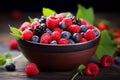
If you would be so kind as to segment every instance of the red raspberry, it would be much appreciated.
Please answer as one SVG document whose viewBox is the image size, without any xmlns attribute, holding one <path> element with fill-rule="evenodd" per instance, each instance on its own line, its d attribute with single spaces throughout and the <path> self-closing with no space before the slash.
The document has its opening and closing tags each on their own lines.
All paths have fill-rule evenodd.
<svg viewBox="0 0 120 80">
<path fill-rule="evenodd" d="M 120 29 L 116 29 L 113 33 L 113 37 L 116 38 L 116 37 L 120 37 Z"/>
<path fill-rule="evenodd" d="M 80 20 L 81 24 L 82 25 L 86 25 L 88 22 L 85 20 L 81 18 Z"/>
<path fill-rule="evenodd" d="M 60 19 L 61 22 L 66 16 L 65 13 L 60 13 L 55 16 Z"/>
<path fill-rule="evenodd" d="M 84 33 L 84 37 L 88 40 L 92 40 L 96 38 L 96 36 L 92 29 L 89 29 Z"/>
<path fill-rule="evenodd" d="M 49 29 L 53 29 L 59 26 L 60 19 L 52 15 L 53 16 L 49 16 L 46 20 L 46 24 Z"/>
<path fill-rule="evenodd" d="M 33 34 L 33 32 L 29 30 L 27 30 L 27 29 L 23 31 L 22 34 L 22 39 L 25 40 L 30 40 L 32 38 Z"/>
<path fill-rule="evenodd" d="M 19 31 L 23 31 L 27 28 L 31 26 L 30 22 L 24 22 L 19 29 L 21 30 Z"/>
<path fill-rule="evenodd" d="M 72 19 L 70 18 L 64 18 L 62 21 L 64 22 L 67 28 L 71 25 L 72 25 Z"/>
<path fill-rule="evenodd" d="M 80 41 L 78 42 L 85 42 L 88 41 L 84 38 L 80 38 Z"/>
<path fill-rule="evenodd" d="M 49 33 L 45 33 L 41 36 L 40 40 L 40 44 L 41 43 L 47 44 L 51 42 L 51 35 Z"/>
<path fill-rule="evenodd" d="M 51 35 L 52 40 L 54 40 L 58 41 L 61 37 L 61 33 L 57 31 L 53 31 Z"/>
<path fill-rule="evenodd" d="M 37 21 L 34 21 L 31 25 L 31 29 L 33 29 L 34 30 L 36 26 L 40 25 L 41 24 Z"/>
<path fill-rule="evenodd" d="M 108 30 L 108 25 L 103 22 L 99 22 L 97 25 L 97 26 L 100 31 L 107 30 Z"/>
<path fill-rule="evenodd" d="M 89 28 L 87 29 L 94 29 L 94 26 L 92 24 L 88 23 L 85 25 Z"/>
<path fill-rule="evenodd" d="M 63 30 L 57 27 L 56 28 L 55 27 L 53 31 L 57 31 L 61 33 Z"/>
<path fill-rule="evenodd" d="M 18 48 L 18 44 L 16 40 L 11 40 L 9 43 L 9 48 L 12 49 L 17 49 Z"/>
<path fill-rule="evenodd" d="M 109 67 L 113 65 L 114 63 L 114 58 L 112 56 L 108 55 L 104 55 L 104 57 L 103 55 L 100 61 L 102 66 L 105 67 Z"/>
<path fill-rule="evenodd" d="M 77 25 L 71 25 L 68 27 L 68 31 L 72 33 L 72 34 L 77 33 L 81 32 L 80 31 L 80 27 Z"/>
<path fill-rule="evenodd" d="M 88 65 L 87 63 L 85 70 L 85 74 L 89 76 L 94 76 L 98 74 L 99 70 L 99 68 L 97 64 L 93 63 L 89 63 Z"/>
<path fill-rule="evenodd" d="M 34 76 L 39 74 L 39 71 L 36 65 L 37 64 L 31 63 L 30 63 L 26 66 L 25 71 L 28 76 Z"/>
<path fill-rule="evenodd" d="M 69 42 L 66 38 L 62 38 L 57 42 L 60 44 L 68 44 Z"/>
</svg>

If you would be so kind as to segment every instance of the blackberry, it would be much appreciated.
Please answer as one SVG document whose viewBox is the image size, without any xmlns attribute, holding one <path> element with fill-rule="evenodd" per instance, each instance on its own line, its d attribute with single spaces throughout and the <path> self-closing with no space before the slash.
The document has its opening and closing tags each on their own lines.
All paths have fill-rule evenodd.
<svg viewBox="0 0 120 80">
<path fill-rule="evenodd" d="M 46 21 L 47 17 L 45 16 L 41 16 L 41 18 L 39 20 L 40 23 L 46 23 Z"/>
<path fill-rule="evenodd" d="M 71 19 L 72 19 L 73 24 L 79 25 L 80 27 L 80 24 L 81 26 L 80 19 L 75 17 L 74 15 Z"/>
</svg>

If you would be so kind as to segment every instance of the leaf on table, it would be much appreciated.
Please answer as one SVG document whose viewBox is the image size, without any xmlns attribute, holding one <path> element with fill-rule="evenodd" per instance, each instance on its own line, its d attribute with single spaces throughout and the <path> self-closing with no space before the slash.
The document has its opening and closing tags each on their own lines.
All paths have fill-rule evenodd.
<svg viewBox="0 0 120 80">
<path fill-rule="evenodd" d="M 101 59 L 102 56 L 106 54 L 113 56 L 114 56 L 114 55 L 117 50 L 117 43 L 113 40 L 111 38 L 108 31 L 105 30 L 101 32 L 101 37 L 100 42 L 96 51 L 96 55 L 98 59 Z"/>
<path fill-rule="evenodd" d="M 4 54 L 5 58 L 7 59 L 11 59 L 12 57 L 11 53 L 7 52 L 5 53 Z"/>
<path fill-rule="evenodd" d="M 5 64 L 6 63 L 6 59 L 4 55 L 0 54 L 0 66 Z"/>
<path fill-rule="evenodd" d="M 49 8 L 44 8 L 43 7 L 42 12 L 44 16 L 49 16 L 53 14 L 55 14 L 57 13 L 53 10 Z"/>
<path fill-rule="evenodd" d="M 83 6 L 79 4 L 78 5 L 78 9 L 76 15 L 77 18 L 82 18 L 91 23 L 92 24 L 94 24 L 94 11 L 92 7 L 88 8 L 88 9 Z"/>
</svg>

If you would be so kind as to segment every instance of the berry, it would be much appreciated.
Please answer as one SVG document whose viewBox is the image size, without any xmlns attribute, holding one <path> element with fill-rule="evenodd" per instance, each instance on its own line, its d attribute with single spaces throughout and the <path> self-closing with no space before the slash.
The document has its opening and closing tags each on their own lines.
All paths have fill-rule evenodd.
<svg viewBox="0 0 120 80">
<path fill-rule="evenodd" d="M 5 63 L 5 69 L 8 71 L 15 71 L 15 64 L 11 63 L 7 63 L 6 65 Z"/>
<path fill-rule="evenodd" d="M 17 10 L 14 10 L 11 15 L 13 19 L 18 20 L 20 20 L 22 16 L 22 15 L 21 11 Z"/>
<path fill-rule="evenodd" d="M 45 32 L 49 33 L 50 34 L 53 32 L 48 28 L 46 28 Z"/>
<path fill-rule="evenodd" d="M 45 33 L 41 36 L 40 40 L 40 44 L 41 43 L 47 44 L 51 42 L 51 35 L 49 33 Z"/>
<path fill-rule="evenodd" d="M 95 29 L 93 29 L 94 32 L 97 37 L 99 34 L 99 32 Z"/>
<path fill-rule="evenodd" d="M 41 16 L 40 20 L 39 18 L 39 23 L 46 23 L 46 21 L 47 17 L 45 16 Z"/>
<path fill-rule="evenodd" d="M 68 29 L 68 31 L 72 33 L 72 34 L 77 33 L 81 32 L 80 31 L 80 27 L 77 25 L 70 25 Z"/>
<path fill-rule="evenodd" d="M 36 65 L 37 64 L 31 63 L 30 63 L 26 66 L 25 71 L 28 76 L 34 76 L 39 74 L 39 71 Z"/>
<path fill-rule="evenodd" d="M 61 34 L 61 37 L 64 38 L 69 39 L 71 37 L 71 33 L 67 31 L 63 31 Z"/>
<path fill-rule="evenodd" d="M 58 41 L 61 37 L 61 33 L 57 31 L 53 31 L 51 35 L 52 40 L 54 40 Z"/>
<path fill-rule="evenodd" d="M 80 39 L 79 33 L 74 33 L 72 37 L 72 39 L 76 42 L 78 42 Z"/>
<path fill-rule="evenodd" d="M 65 13 L 60 13 L 55 16 L 60 19 L 61 22 L 66 16 Z"/>
<path fill-rule="evenodd" d="M 85 42 L 88 41 L 84 38 L 80 38 L 80 42 L 79 40 L 80 44 L 81 42 Z"/>
<path fill-rule="evenodd" d="M 97 64 L 93 63 L 89 63 L 88 65 L 87 63 L 85 70 L 85 74 L 89 76 L 94 76 L 98 74 L 99 70 L 99 68 Z"/>
<path fill-rule="evenodd" d="M 20 28 L 20 31 L 23 31 L 27 28 L 31 26 L 30 22 L 25 22 L 20 26 L 19 30 Z"/>
<path fill-rule="evenodd" d="M 81 24 L 82 25 L 86 25 L 88 22 L 85 20 L 81 18 L 80 20 Z"/>
<path fill-rule="evenodd" d="M 71 39 L 67 40 L 69 41 L 69 44 L 74 44 L 75 42 Z"/>
<path fill-rule="evenodd" d="M 113 65 L 114 63 L 114 58 L 112 56 L 108 55 L 103 55 L 100 61 L 102 66 L 105 67 L 109 67 Z"/>
<path fill-rule="evenodd" d="M 94 30 L 89 29 L 84 33 L 84 37 L 88 40 L 92 40 L 96 38 L 96 36 L 94 32 L 92 31 Z"/>
<path fill-rule="evenodd" d="M 35 21 L 39 22 L 39 18 L 34 18 L 34 22 Z"/>
<path fill-rule="evenodd" d="M 80 32 L 86 32 L 88 29 L 89 28 L 85 25 L 81 25 L 80 28 Z"/>
<path fill-rule="evenodd" d="M 32 31 L 31 31 L 27 29 L 23 31 L 22 34 L 22 39 L 25 40 L 30 40 L 31 39 L 33 35 Z"/>
<path fill-rule="evenodd" d="M 115 56 L 114 58 L 115 64 L 120 65 L 120 56 Z"/>
<path fill-rule="evenodd" d="M 59 26 L 59 22 L 60 22 L 59 18 L 56 17 L 52 15 L 50 16 L 46 19 L 46 24 L 49 29 L 53 29 Z"/>
<path fill-rule="evenodd" d="M 66 29 L 66 26 L 64 22 L 60 22 L 59 25 L 60 28 L 62 29 Z"/>
<path fill-rule="evenodd" d="M 9 48 L 12 49 L 17 49 L 18 48 L 18 44 L 16 40 L 11 40 L 9 43 Z"/>
<path fill-rule="evenodd" d="M 53 31 L 57 31 L 61 33 L 63 30 L 58 27 L 57 27 L 53 29 Z"/>
<path fill-rule="evenodd" d="M 72 18 L 73 16 L 73 14 L 72 13 L 68 13 L 67 16 L 68 18 Z"/>
<path fill-rule="evenodd" d="M 114 39 L 117 43 L 119 46 L 120 44 L 120 37 L 118 37 Z"/>
<path fill-rule="evenodd" d="M 54 40 L 49 43 L 51 44 L 57 44 L 57 42 L 58 41 Z"/>
<path fill-rule="evenodd" d="M 37 21 L 35 21 L 31 24 L 31 28 L 34 30 L 36 26 L 40 25 L 41 24 Z"/>
<path fill-rule="evenodd" d="M 99 22 L 97 25 L 97 26 L 100 31 L 107 30 L 108 30 L 108 25 L 103 22 Z"/>
<path fill-rule="evenodd" d="M 39 42 L 39 37 L 35 35 L 31 38 L 31 41 L 35 42 Z"/>
<path fill-rule="evenodd" d="M 57 42 L 60 44 L 68 44 L 69 42 L 67 39 L 63 38 L 62 38 Z"/>
<path fill-rule="evenodd" d="M 94 29 L 94 26 L 92 24 L 88 23 L 85 25 L 89 28 L 87 29 Z"/>
<path fill-rule="evenodd" d="M 114 38 L 119 37 L 120 37 L 120 29 L 119 28 L 117 29 L 113 32 L 113 36 Z"/>
<path fill-rule="evenodd" d="M 72 19 L 71 18 L 67 18 L 67 17 L 63 19 L 62 22 L 64 22 L 67 28 L 71 25 L 72 25 Z"/>
</svg>

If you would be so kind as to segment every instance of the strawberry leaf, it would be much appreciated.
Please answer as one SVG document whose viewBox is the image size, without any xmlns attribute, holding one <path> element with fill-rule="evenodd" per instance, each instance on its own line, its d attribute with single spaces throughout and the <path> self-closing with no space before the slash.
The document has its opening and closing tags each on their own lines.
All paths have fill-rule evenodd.
<svg viewBox="0 0 120 80">
<path fill-rule="evenodd" d="M 32 23 L 34 22 L 34 19 L 29 16 L 28 17 L 28 18 L 31 24 Z"/>
<path fill-rule="evenodd" d="M 106 54 L 113 56 L 114 56 L 114 55 L 117 50 L 117 43 L 113 40 L 111 38 L 108 31 L 105 30 L 101 32 L 101 37 L 100 42 L 96 51 L 96 55 L 98 59 L 101 59 L 102 56 Z"/>
<path fill-rule="evenodd" d="M 55 14 L 57 13 L 53 10 L 48 8 L 44 8 L 43 7 L 42 12 L 44 16 L 49 16 L 53 14 Z"/>
<path fill-rule="evenodd" d="M 11 33 L 9 33 L 17 39 L 17 40 L 21 39 L 21 34 L 20 30 L 15 27 L 11 26 L 10 25 L 10 29 Z"/>
</svg>

